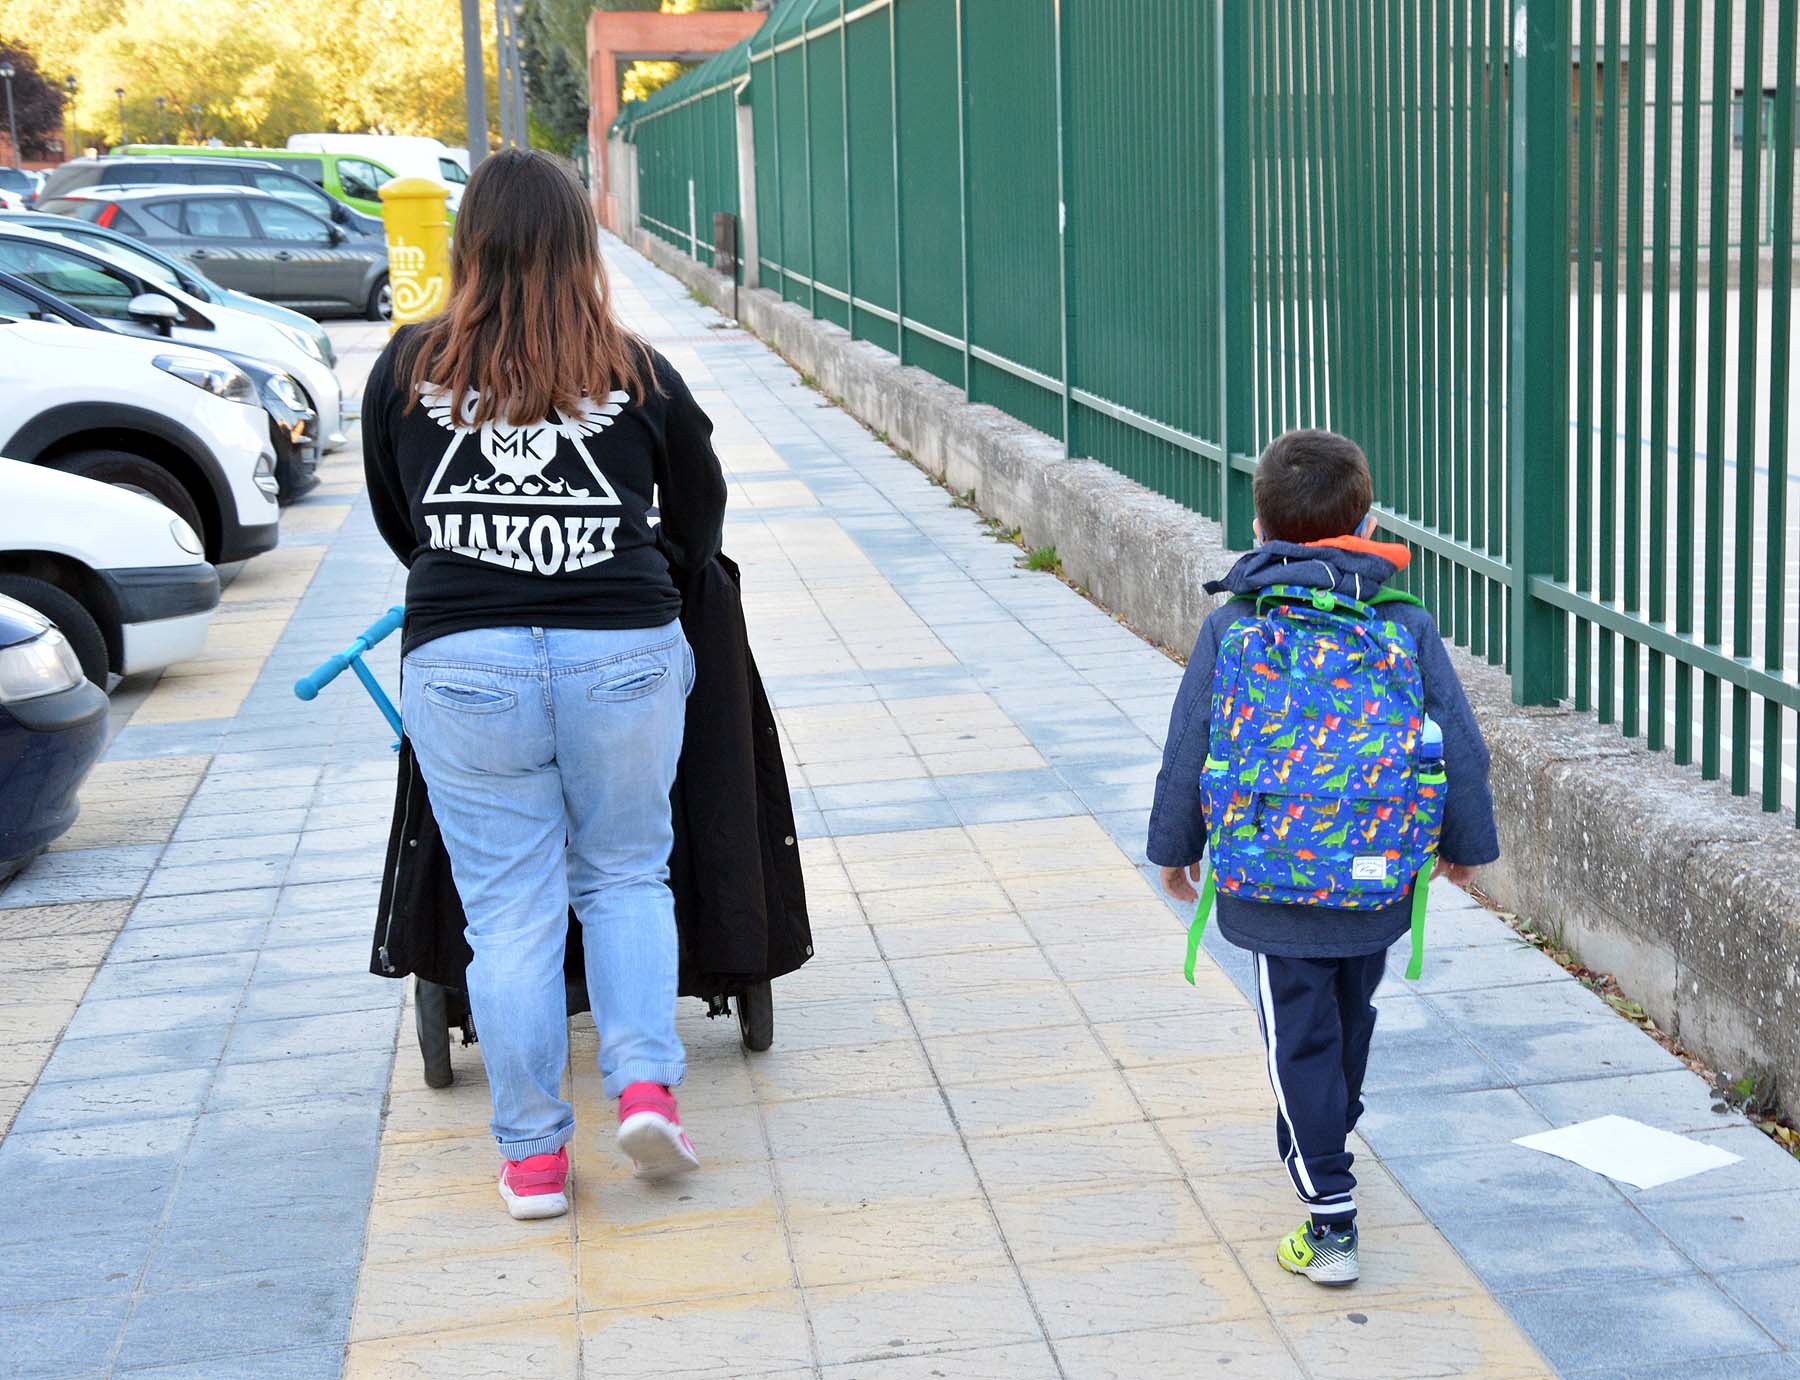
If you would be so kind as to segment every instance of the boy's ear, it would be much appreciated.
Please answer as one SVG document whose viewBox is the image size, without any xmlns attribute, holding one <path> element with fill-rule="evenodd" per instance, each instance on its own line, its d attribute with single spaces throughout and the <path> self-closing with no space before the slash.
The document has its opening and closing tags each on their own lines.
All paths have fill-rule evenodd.
<svg viewBox="0 0 1800 1380">
<path fill-rule="evenodd" d="M 1261 526 L 1259 518 L 1253 517 L 1252 526 L 1253 532 L 1253 536 L 1257 544 L 1262 544 L 1264 540 L 1263 530 Z"/>
<path fill-rule="evenodd" d="M 1372 537 L 1378 524 L 1377 515 L 1371 511 L 1365 517 L 1358 529 L 1356 535 L 1365 540 Z"/>
</svg>

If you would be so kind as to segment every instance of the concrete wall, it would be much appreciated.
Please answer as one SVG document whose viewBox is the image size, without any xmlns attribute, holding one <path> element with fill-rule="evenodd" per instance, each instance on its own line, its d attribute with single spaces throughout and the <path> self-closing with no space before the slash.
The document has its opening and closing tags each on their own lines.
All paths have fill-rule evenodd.
<svg viewBox="0 0 1800 1380">
<path fill-rule="evenodd" d="M 1612 972 L 1657 1021 L 1715 1066 L 1734 1071 L 1755 1067 L 1776 1073 L 1788 1110 L 1800 1110 L 1800 832 L 1788 818 L 1768 814 L 1572 710 L 1515 707 L 1503 673 L 1453 652 L 1491 748 L 1503 859 L 1480 873 L 1479 884 L 1505 908 L 1564 928 L 1567 940 L 1590 966 Z M 988 406 L 965 403 L 962 392 L 764 290 L 741 291 L 739 319 L 851 412 L 960 494 L 973 488 L 978 506 L 1035 545 L 1055 544 L 1067 575 L 1143 634 L 1185 652 L 1214 601 L 1200 587 L 1234 563 L 1217 526 L 1091 460 L 1064 458 L 1060 443 Z M 640 250 L 715 304 L 730 302 L 728 281 L 652 236 L 638 234 Z"/>
</svg>

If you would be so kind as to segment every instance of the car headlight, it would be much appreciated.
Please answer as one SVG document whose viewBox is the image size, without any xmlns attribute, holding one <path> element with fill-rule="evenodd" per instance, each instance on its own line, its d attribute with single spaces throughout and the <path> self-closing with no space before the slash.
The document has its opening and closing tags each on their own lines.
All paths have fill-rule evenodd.
<svg viewBox="0 0 1800 1380">
<path fill-rule="evenodd" d="M 175 544 L 186 553 L 196 556 L 202 556 L 205 550 L 198 536 L 184 519 L 175 516 L 170 523 L 170 535 Z"/>
<path fill-rule="evenodd" d="M 281 404 L 293 412 L 311 412 L 312 410 L 304 392 L 291 376 L 281 373 L 276 373 L 268 377 L 265 386 L 267 393 L 271 395 Z"/>
<path fill-rule="evenodd" d="M 157 367 L 193 385 L 229 401 L 260 407 L 260 399 L 255 385 L 243 370 L 222 360 L 215 363 L 181 356 L 158 356 L 152 361 Z"/>
<path fill-rule="evenodd" d="M 325 362 L 324 353 L 317 339 L 310 334 L 298 328 L 277 323 L 282 333 L 311 358 L 322 363 Z"/>
<path fill-rule="evenodd" d="M 69 690 L 81 684 L 84 677 L 79 661 L 73 649 L 60 631 L 52 627 L 35 639 L 0 649 L 0 703 L 15 703 Z"/>
</svg>

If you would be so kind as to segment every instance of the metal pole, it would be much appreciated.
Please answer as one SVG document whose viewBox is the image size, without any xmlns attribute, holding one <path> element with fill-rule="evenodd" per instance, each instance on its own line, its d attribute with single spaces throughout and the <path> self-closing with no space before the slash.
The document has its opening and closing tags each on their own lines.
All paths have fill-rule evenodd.
<svg viewBox="0 0 1800 1380">
<path fill-rule="evenodd" d="M 1512 584 L 1507 644 L 1514 702 L 1523 705 L 1555 702 L 1565 616 L 1538 596 L 1533 583 L 1556 575 L 1559 529 L 1554 516 L 1541 511 L 1545 494 L 1565 503 L 1566 483 L 1558 465 L 1567 429 L 1567 371 L 1558 372 L 1566 326 L 1569 271 L 1567 241 L 1570 34 L 1567 7 L 1513 0 L 1512 177 L 1508 257 L 1508 428 L 1506 544 Z"/>
<path fill-rule="evenodd" d="M 523 16 L 524 4 L 514 3 L 509 33 L 513 65 L 511 90 L 514 102 L 514 134 L 516 146 L 523 148 L 530 148 L 530 138 L 522 48 L 518 32 L 518 20 Z"/>
<path fill-rule="evenodd" d="M 79 145 L 79 133 L 75 113 L 75 99 L 78 89 L 78 79 L 71 73 L 65 79 L 65 86 L 68 96 L 69 130 L 69 143 L 64 152 L 68 158 L 76 158 Z"/>
<path fill-rule="evenodd" d="M 167 143 L 166 126 L 166 98 L 162 96 L 157 96 L 155 102 L 158 111 L 159 143 Z"/>
<path fill-rule="evenodd" d="M 125 92 L 123 87 L 115 88 L 115 95 L 118 101 L 120 124 L 120 136 L 119 143 L 123 144 L 127 142 L 124 100 Z"/>
<path fill-rule="evenodd" d="M 462 0 L 462 26 L 465 85 L 466 141 L 471 173 L 488 151 L 488 122 L 486 108 L 484 64 L 480 18 L 480 0 Z"/>
<path fill-rule="evenodd" d="M 1225 0 L 1216 0 L 1214 11 L 1214 45 L 1215 137 L 1219 138 L 1215 233 L 1219 250 L 1219 312 L 1217 344 L 1221 482 L 1220 519 L 1227 549 L 1248 550 L 1253 544 L 1253 497 L 1249 476 L 1233 463 L 1239 456 L 1255 459 L 1254 357 L 1243 345 L 1253 339 L 1253 299 L 1251 284 L 1255 258 L 1243 209 L 1252 205 L 1253 172 L 1244 132 L 1250 117 L 1249 55 L 1250 28 L 1248 7 Z"/>
<path fill-rule="evenodd" d="M 14 104 L 13 85 L 13 67 L 7 63 L 4 73 L 8 120 L 12 151 L 15 165 L 22 165 L 22 154 L 19 147 Z"/>
<path fill-rule="evenodd" d="M 504 0 L 494 6 L 496 30 L 497 80 L 500 133 L 500 148 L 512 147 L 512 116 L 509 87 L 510 69 L 508 43 L 508 5 Z"/>
</svg>

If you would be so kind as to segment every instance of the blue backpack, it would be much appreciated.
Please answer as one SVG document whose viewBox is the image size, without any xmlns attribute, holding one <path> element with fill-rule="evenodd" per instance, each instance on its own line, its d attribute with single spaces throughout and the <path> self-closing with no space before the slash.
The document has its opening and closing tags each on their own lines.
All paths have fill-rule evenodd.
<svg viewBox="0 0 1800 1380">
<path fill-rule="evenodd" d="M 1251 901 L 1352 910 L 1382 909 L 1412 894 L 1412 953 L 1406 977 L 1416 980 L 1422 967 L 1426 892 L 1438 844 L 1446 790 L 1441 733 L 1426 713 L 1416 643 L 1404 626 L 1378 612 L 1379 604 L 1419 601 L 1401 591 L 1382 591 L 1367 603 L 1325 590 L 1279 584 L 1256 595 L 1253 615 L 1239 618 L 1222 637 L 1212 685 L 1209 753 L 1199 783 L 1211 862 L 1190 934 L 1186 970 L 1188 981 L 1216 892 Z"/>
</svg>

